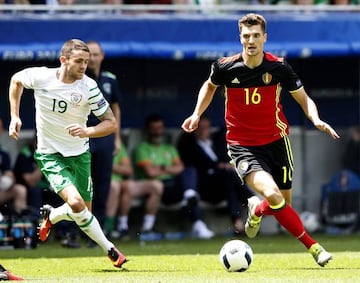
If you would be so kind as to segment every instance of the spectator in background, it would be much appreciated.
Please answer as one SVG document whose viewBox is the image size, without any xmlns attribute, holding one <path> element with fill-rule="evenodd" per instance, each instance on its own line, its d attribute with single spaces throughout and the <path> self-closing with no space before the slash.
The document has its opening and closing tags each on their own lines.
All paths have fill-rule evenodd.
<svg viewBox="0 0 360 283">
<path fill-rule="evenodd" d="M 201 218 L 199 205 L 197 200 L 198 196 L 196 185 L 196 173 L 187 169 L 185 170 L 184 165 L 175 146 L 169 143 L 166 143 L 164 139 L 165 129 L 163 118 L 157 114 L 152 114 L 147 117 L 145 121 L 145 128 L 147 139 L 134 148 L 134 152 L 136 175 L 138 179 L 154 179 L 161 180 L 164 185 L 164 192 L 162 198 L 162 202 L 166 205 L 182 202 L 184 208 L 192 222 L 192 230 L 193 236 L 204 239 L 208 239 L 214 237 L 214 232 L 208 229 L 208 228 Z"/>
<path fill-rule="evenodd" d="M 346 169 L 350 170 L 356 173 L 360 178 L 360 126 L 357 126 L 352 129 L 351 133 L 351 137 L 346 146 L 343 157 L 343 168 Z"/>
<path fill-rule="evenodd" d="M 155 179 L 151 180 L 134 180 L 133 177 L 134 172 L 131 160 L 129 157 L 126 147 L 122 145 L 120 150 L 114 158 L 112 179 L 111 184 L 110 191 L 106 207 L 105 232 L 114 238 L 127 239 L 129 238 L 129 233 L 128 216 L 132 205 L 133 199 L 139 199 L 146 198 L 145 209 L 145 213 L 141 230 L 142 236 L 153 236 L 158 237 L 153 229 L 156 219 L 157 212 L 159 208 L 163 191 L 163 183 L 160 181 Z M 116 216 L 119 209 L 119 216 L 117 220 L 117 229 L 115 229 Z"/>
<path fill-rule="evenodd" d="M 27 210 L 27 192 L 25 186 L 17 183 L 14 173 L 11 167 L 11 162 L 10 155 L 0 144 L 0 210 L 6 210 L 5 213 L 15 213 L 20 215 L 23 211 Z M 3 133 L 3 121 L 0 117 L 0 137 Z M 8 204 L 12 204 L 7 207 L 3 206 Z"/>
<path fill-rule="evenodd" d="M 49 5 L 53 6 L 62 5 L 73 5 L 75 1 L 76 0 L 28 0 L 28 4 L 39 5 Z"/>
<path fill-rule="evenodd" d="M 40 209 L 43 204 L 42 193 L 43 189 L 48 189 L 49 185 L 47 181 L 44 180 L 44 176 L 38 167 L 33 155 L 35 151 L 36 145 L 36 137 L 33 137 L 29 143 L 23 147 L 21 149 L 18 155 L 17 155 L 14 167 L 14 172 L 16 180 L 27 188 L 28 201 L 27 201 L 29 206 L 37 211 L 40 211 Z M 40 182 L 44 181 L 43 183 Z"/>
<path fill-rule="evenodd" d="M 0 0 L 0 4 L 17 4 L 15 5 L 24 4 L 29 4 L 28 0 Z"/>
<path fill-rule="evenodd" d="M 123 4 L 123 1 L 121 0 L 102 0 L 101 3 L 102 4 L 117 5 Z"/>
<path fill-rule="evenodd" d="M 195 167 L 197 172 L 198 186 L 200 197 L 203 201 L 213 204 L 217 204 L 226 199 L 233 228 L 234 233 L 241 233 L 245 230 L 241 215 L 241 205 L 247 205 L 247 199 L 254 195 L 247 187 L 242 185 L 233 166 L 229 162 L 229 157 L 225 153 L 226 147 L 225 132 L 221 128 L 212 138 L 211 133 L 211 120 L 205 116 L 200 119 L 198 129 L 193 133 L 183 133 L 178 140 L 178 149 L 182 160 L 187 167 Z"/>
<path fill-rule="evenodd" d="M 87 45 L 90 51 L 90 58 L 87 70 L 87 75 L 96 81 L 105 98 L 109 103 L 117 122 L 117 129 L 115 133 L 101 138 L 90 138 L 90 150 L 92 155 L 91 160 L 91 169 L 94 189 L 93 208 L 94 215 L 98 218 L 100 224 L 103 228 L 105 217 L 106 203 L 107 201 L 110 187 L 113 159 L 114 155 L 119 151 L 121 142 L 120 137 L 120 116 L 121 116 L 119 103 L 120 95 L 119 84 L 115 75 L 102 69 L 102 64 L 105 55 L 100 43 L 93 41 L 88 41 Z M 100 121 L 95 115 L 91 114 L 87 122 L 88 127 L 97 125 Z"/>
</svg>

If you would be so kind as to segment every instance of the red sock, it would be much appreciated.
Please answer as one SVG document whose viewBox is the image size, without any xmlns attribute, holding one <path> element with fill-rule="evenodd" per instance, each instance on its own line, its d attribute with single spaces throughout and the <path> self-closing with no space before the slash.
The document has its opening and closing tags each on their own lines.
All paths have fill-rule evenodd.
<svg viewBox="0 0 360 283">
<path fill-rule="evenodd" d="M 255 215 L 259 217 L 265 215 L 274 215 L 274 210 L 270 208 L 269 202 L 265 199 L 255 208 Z"/>
<path fill-rule="evenodd" d="M 316 241 L 310 237 L 310 235 L 306 231 L 298 214 L 290 205 L 286 204 L 280 209 L 272 209 L 265 198 L 261 203 L 261 204 L 256 207 L 255 211 L 255 215 L 259 217 L 263 215 L 273 215 L 282 226 L 290 233 L 305 245 L 308 250 Z"/>
</svg>

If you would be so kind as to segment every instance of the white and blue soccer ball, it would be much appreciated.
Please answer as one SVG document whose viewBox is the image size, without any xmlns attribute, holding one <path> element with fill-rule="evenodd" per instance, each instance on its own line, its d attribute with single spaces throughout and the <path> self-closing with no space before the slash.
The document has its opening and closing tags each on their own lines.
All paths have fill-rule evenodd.
<svg viewBox="0 0 360 283">
<path fill-rule="evenodd" d="M 247 270 L 250 266 L 253 260 L 253 252 L 250 246 L 245 242 L 241 240 L 230 240 L 224 244 L 219 253 L 219 258 L 220 262 L 223 266 L 228 272 L 243 272 Z"/>
</svg>

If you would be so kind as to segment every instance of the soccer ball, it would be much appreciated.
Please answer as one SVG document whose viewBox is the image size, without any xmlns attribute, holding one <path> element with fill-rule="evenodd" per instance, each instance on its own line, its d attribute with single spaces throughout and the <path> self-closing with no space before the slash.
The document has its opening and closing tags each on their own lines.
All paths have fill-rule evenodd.
<svg viewBox="0 0 360 283">
<path fill-rule="evenodd" d="M 253 252 L 250 246 L 246 242 L 239 240 L 230 240 L 224 244 L 219 253 L 219 258 L 220 262 L 223 266 L 228 272 L 243 272 L 247 270 L 250 266 L 253 260 Z"/>
</svg>

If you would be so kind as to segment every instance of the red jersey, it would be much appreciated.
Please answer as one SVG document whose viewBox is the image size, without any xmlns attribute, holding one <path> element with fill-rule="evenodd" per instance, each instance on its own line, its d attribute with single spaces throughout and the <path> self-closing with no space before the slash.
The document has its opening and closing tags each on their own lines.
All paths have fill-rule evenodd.
<svg viewBox="0 0 360 283">
<path fill-rule="evenodd" d="M 212 69 L 210 77 L 211 82 L 218 86 L 222 85 L 225 86 L 225 119 L 227 130 L 227 143 L 234 145 L 255 146 L 267 144 L 279 139 L 289 133 L 289 124 L 282 110 L 281 99 L 282 88 L 291 92 L 303 87 L 302 83 L 297 75 L 285 60 L 270 53 L 264 53 L 264 58 L 262 63 L 258 66 L 252 69 L 248 68 L 244 63 L 240 53 L 231 57 L 224 57 L 220 58 L 212 64 Z"/>
</svg>

